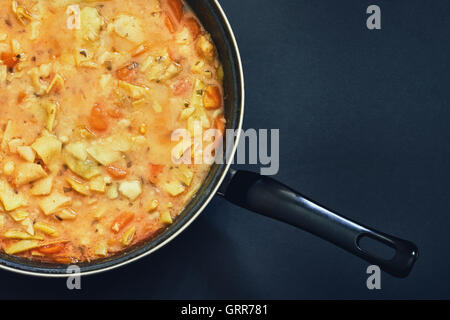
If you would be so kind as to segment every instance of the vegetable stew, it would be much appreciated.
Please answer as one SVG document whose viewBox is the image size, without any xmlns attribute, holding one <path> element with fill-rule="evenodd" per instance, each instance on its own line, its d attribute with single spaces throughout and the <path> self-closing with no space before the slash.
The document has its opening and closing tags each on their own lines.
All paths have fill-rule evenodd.
<svg viewBox="0 0 450 320">
<path fill-rule="evenodd" d="M 196 122 L 204 129 L 216 128 L 223 132 L 224 128 L 222 83 L 223 73 L 216 49 L 210 37 L 192 11 L 180 0 L 26 0 L 19 1 L 0 0 L 0 249 L 8 254 L 55 263 L 70 263 L 93 260 L 115 254 L 153 236 L 170 225 L 196 193 L 210 168 L 209 164 L 176 164 L 173 160 L 174 148 L 182 157 L 191 145 L 180 145 L 172 139 L 172 132 L 181 128 L 192 132 Z"/>
</svg>

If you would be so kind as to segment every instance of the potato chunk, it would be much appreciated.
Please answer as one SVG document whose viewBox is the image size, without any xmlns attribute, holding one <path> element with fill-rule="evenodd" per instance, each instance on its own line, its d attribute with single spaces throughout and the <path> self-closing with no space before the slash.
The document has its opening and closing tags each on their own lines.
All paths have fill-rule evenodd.
<svg viewBox="0 0 450 320">
<path fill-rule="evenodd" d="M 13 138 L 17 131 L 17 126 L 10 120 L 8 120 L 5 130 L 4 130 L 1 144 L 1 148 L 4 150 L 8 147 L 9 141 Z"/>
<path fill-rule="evenodd" d="M 15 254 L 29 250 L 40 246 L 40 242 L 37 240 L 22 240 L 11 245 L 5 249 L 5 252 L 10 255 Z"/>
<path fill-rule="evenodd" d="M 125 181 L 120 184 L 119 188 L 119 192 L 124 196 L 133 201 L 138 198 L 142 191 L 141 183 L 138 181 Z"/>
<path fill-rule="evenodd" d="M 33 163 L 22 163 L 24 164 L 19 164 L 16 171 L 15 183 L 18 187 L 19 186 L 35 181 L 47 176 L 47 174 L 40 165 Z"/>
<path fill-rule="evenodd" d="M 122 237 L 122 239 L 121 241 L 124 246 L 127 246 L 131 244 L 134 238 L 136 232 L 136 228 L 135 226 L 131 226 L 131 227 L 127 229 Z"/>
<path fill-rule="evenodd" d="M 36 230 L 53 237 L 57 237 L 59 234 L 56 228 L 47 224 L 37 221 L 34 225 L 34 227 Z"/>
<path fill-rule="evenodd" d="M 75 143 L 71 143 L 64 147 L 66 151 L 79 160 L 84 161 L 86 160 L 88 156 L 85 143 L 81 142 L 73 142 Z"/>
<path fill-rule="evenodd" d="M 159 201 L 155 199 L 153 200 L 146 206 L 146 210 L 149 212 L 153 212 L 159 205 Z"/>
<path fill-rule="evenodd" d="M 182 70 L 181 65 L 174 63 L 170 58 L 167 50 L 163 50 L 157 57 L 150 56 L 144 61 L 140 69 L 141 72 L 145 72 L 149 81 L 157 81 L 157 82 L 171 79 L 178 75 Z"/>
<path fill-rule="evenodd" d="M 58 110 L 58 106 L 56 103 L 48 102 L 46 103 L 44 103 L 43 106 L 44 107 L 46 112 L 47 112 L 47 118 L 46 127 L 50 132 L 53 131 L 54 128 L 56 123 L 56 115 Z"/>
<path fill-rule="evenodd" d="M 74 210 L 70 209 L 62 209 L 57 215 L 57 217 L 63 220 L 72 220 L 76 219 L 77 215 L 77 214 Z"/>
<path fill-rule="evenodd" d="M 5 181 L 0 181 L 0 200 L 2 203 L 6 211 L 11 211 L 16 209 L 27 204 L 26 200 L 25 199 L 20 193 L 16 193 L 12 187 Z"/>
<path fill-rule="evenodd" d="M 17 149 L 17 153 L 25 160 L 29 162 L 33 163 L 35 159 L 35 153 L 33 149 L 31 147 L 27 146 L 18 146 Z"/>
<path fill-rule="evenodd" d="M 163 224 L 169 225 L 173 223 L 173 221 L 169 211 L 165 210 L 167 211 L 163 211 L 160 216 L 160 222 Z"/>
<path fill-rule="evenodd" d="M 91 191 L 99 192 L 100 193 L 104 193 L 106 189 L 106 183 L 103 177 L 99 176 L 90 181 L 89 183 L 89 187 Z"/>
<path fill-rule="evenodd" d="M 110 186 L 107 190 L 106 194 L 108 198 L 112 200 L 117 199 L 119 195 L 118 192 L 117 185 L 113 184 L 115 185 Z"/>
<path fill-rule="evenodd" d="M 10 229 L 3 234 L 4 237 L 10 239 L 30 240 L 43 240 L 44 238 L 40 236 L 35 236 L 31 235 L 28 233 L 20 230 Z"/>
<path fill-rule="evenodd" d="M 9 212 L 10 217 L 16 222 L 24 221 L 29 215 L 29 213 L 23 210 L 14 210 L 16 211 Z"/>
<path fill-rule="evenodd" d="M 78 192 L 78 193 L 86 196 L 90 195 L 89 186 L 75 179 L 68 177 L 70 178 L 66 178 L 66 180 L 74 191 Z"/>
<path fill-rule="evenodd" d="M 23 146 L 23 144 L 24 144 L 22 139 L 16 138 L 18 139 L 13 139 L 8 142 L 9 151 L 12 153 L 17 153 L 17 149 L 19 146 Z"/>
<path fill-rule="evenodd" d="M 44 198 L 39 202 L 39 206 L 46 216 L 56 212 L 57 211 L 63 207 L 70 205 L 72 201 L 72 198 L 70 197 L 65 196 L 59 193 L 56 192 Z"/>
<path fill-rule="evenodd" d="M 210 61 L 214 60 L 215 56 L 216 56 L 216 52 L 210 36 L 208 35 L 201 35 L 198 39 L 196 45 L 196 49 L 198 54 L 202 57 Z"/>
<path fill-rule="evenodd" d="M 3 169 L 3 173 L 4 175 L 9 176 L 13 174 L 15 170 L 15 165 L 14 161 L 8 161 L 4 164 Z"/>
<path fill-rule="evenodd" d="M 119 81 L 119 87 L 128 95 L 134 99 L 140 99 L 142 98 L 148 93 L 149 89 L 145 87 L 133 85 L 127 82 L 123 81 Z"/>
<path fill-rule="evenodd" d="M 93 142 L 87 150 L 88 154 L 98 162 L 105 166 L 109 165 L 112 163 L 121 159 L 121 152 L 128 152 L 132 146 L 129 135 L 114 135 L 104 139 Z"/>
<path fill-rule="evenodd" d="M 47 136 L 43 136 L 37 139 L 31 146 L 33 149 L 44 162 L 47 166 L 51 163 L 53 159 L 57 158 L 61 152 L 62 144 L 60 140 L 53 136 L 49 135 Z"/>
<path fill-rule="evenodd" d="M 33 222 L 28 216 L 27 218 L 22 221 L 21 220 L 21 225 L 25 227 L 26 232 L 27 232 L 32 235 L 36 234 L 35 233 L 34 226 L 33 227 Z"/>
<path fill-rule="evenodd" d="M 77 159 L 68 153 L 64 152 L 63 155 L 64 162 L 65 162 L 71 171 L 75 173 L 81 177 L 89 180 L 94 177 L 101 174 L 101 171 L 97 164 L 91 159 L 87 159 L 83 161 Z"/>
<path fill-rule="evenodd" d="M 35 67 L 29 70 L 28 73 L 29 76 L 33 86 L 38 94 L 43 95 L 47 92 L 48 87 L 46 83 L 40 80 L 46 78 L 50 75 L 50 74 L 52 70 L 52 65 L 50 64 L 43 64 L 38 67 Z"/>
<path fill-rule="evenodd" d="M 49 195 L 51 191 L 53 184 L 53 177 L 48 177 L 35 182 L 29 193 L 32 195 L 38 196 L 43 195 Z"/>
<path fill-rule="evenodd" d="M 81 25 L 80 34 L 83 39 L 89 41 L 95 41 L 99 39 L 100 32 L 101 28 L 104 24 L 104 20 L 99 14 L 96 8 L 90 7 L 84 7 L 81 11 Z"/>
<path fill-rule="evenodd" d="M 173 173 L 176 178 L 181 182 L 187 186 L 190 186 L 192 182 L 194 174 L 189 168 L 184 165 L 182 165 L 178 167 L 173 169 Z"/>
<path fill-rule="evenodd" d="M 119 15 L 108 27 L 112 29 L 116 34 L 123 38 L 135 43 L 142 43 L 145 38 L 145 34 L 143 28 L 139 19 L 133 16 L 125 15 Z"/>
<path fill-rule="evenodd" d="M 185 191 L 185 187 L 180 183 L 176 181 L 172 181 L 174 182 L 165 183 L 163 186 L 164 190 L 170 194 L 172 196 L 176 196 L 184 192 Z"/>
<path fill-rule="evenodd" d="M 108 145 L 98 144 L 93 144 L 92 146 L 87 149 L 88 154 L 102 165 L 106 166 L 112 163 L 121 159 L 121 154 L 119 151 L 113 150 Z"/>
<path fill-rule="evenodd" d="M 203 96 L 205 92 L 206 86 L 204 82 L 198 79 L 197 78 L 194 85 L 194 89 L 191 100 L 191 106 L 195 108 L 195 111 L 192 116 L 191 119 L 196 121 L 200 121 L 203 128 L 210 128 L 210 121 L 206 112 L 203 106 Z M 193 134 L 192 130 L 190 134 Z"/>
</svg>

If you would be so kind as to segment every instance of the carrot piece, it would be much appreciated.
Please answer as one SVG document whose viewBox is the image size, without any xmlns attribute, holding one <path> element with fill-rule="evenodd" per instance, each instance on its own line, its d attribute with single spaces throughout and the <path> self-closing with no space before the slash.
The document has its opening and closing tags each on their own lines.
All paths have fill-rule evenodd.
<svg viewBox="0 0 450 320">
<path fill-rule="evenodd" d="M 65 247 L 65 243 L 61 242 L 60 243 L 56 243 L 43 246 L 39 248 L 38 249 L 39 252 L 45 254 L 55 254 L 61 252 Z"/>
<path fill-rule="evenodd" d="M 182 95 L 187 92 L 187 91 L 191 86 L 189 79 L 185 79 L 177 82 L 174 86 L 174 93 L 177 97 L 178 96 Z"/>
<path fill-rule="evenodd" d="M 150 162 L 149 167 L 149 181 L 155 184 L 158 182 L 158 177 L 159 175 L 162 171 L 164 167 L 163 165 L 151 164 Z"/>
<path fill-rule="evenodd" d="M 223 139 L 225 132 L 225 127 L 226 121 L 224 117 L 222 116 L 215 119 L 214 124 L 215 128 L 219 131 L 219 134 L 216 134 L 214 140 L 214 153 L 216 153 L 219 147 L 221 147 L 223 143 Z"/>
<path fill-rule="evenodd" d="M 225 130 L 225 118 L 223 116 L 215 119 L 215 126 L 216 128 L 221 134 L 223 137 Z"/>
<path fill-rule="evenodd" d="M 22 103 L 27 96 L 27 94 L 23 91 L 22 91 L 18 94 L 17 101 L 19 104 Z"/>
<path fill-rule="evenodd" d="M 188 29 L 194 40 L 196 40 L 199 35 L 201 31 L 200 25 L 196 19 L 192 17 L 191 17 L 184 19 L 183 23 L 186 28 Z"/>
<path fill-rule="evenodd" d="M 105 131 L 108 127 L 108 123 L 106 119 L 105 118 L 105 114 L 103 110 L 99 105 L 95 105 L 91 110 L 91 113 L 89 119 L 89 123 L 91 127 L 92 128 L 99 131 Z"/>
<path fill-rule="evenodd" d="M 172 18 L 170 16 L 166 16 L 166 17 L 164 21 L 165 24 L 170 33 L 172 33 L 172 34 L 176 32 L 176 29 L 174 23 L 172 22 Z"/>
<path fill-rule="evenodd" d="M 133 50 L 133 51 L 132 57 L 137 57 L 148 51 L 150 49 L 149 46 L 142 44 L 141 44 Z"/>
<path fill-rule="evenodd" d="M 170 11 L 170 12 L 176 20 L 176 22 L 180 22 L 182 18 L 184 13 L 183 10 L 183 4 L 181 0 L 167 0 L 168 7 Z"/>
<path fill-rule="evenodd" d="M 70 257 L 56 257 L 52 259 L 54 260 L 54 261 L 59 263 L 62 264 L 67 264 L 74 263 L 76 260 Z"/>
<path fill-rule="evenodd" d="M 136 76 L 137 70 L 137 63 L 133 62 L 129 64 L 116 70 L 115 74 L 118 79 L 121 80 L 128 82 L 132 82 Z"/>
<path fill-rule="evenodd" d="M 113 231 L 116 233 L 120 232 L 123 228 L 133 220 L 135 215 L 131 212 L 123 212 L 114 220 L 112 225 L 111 227 L 112 231 Z"/>
<path fill-rule="evenodd" d="M 209 108 L 214 109 L 221 107 L 222 103 L 222 99 L 220 89 L 216 86 L 208 86 L 205 91 L 205 93 L 203 97 L 203 103 L 205 108 Z"/>
<path fill-rule="evenodd" d="M 128 174 L 128 170 L 117 167 L 113 165 L 109 165 L 107 168 L 107 171 L 110 176 L 117 179 L 121 179 L 125 178 Z"/>
<path fill-rule="evenodd" d="M 19 61 L 19 60 L 15 54 L 13 53 L 3 52 L 1 55 L 1 59 L 5 65 L 9 68 L 14 68 Z"/>
</svg>

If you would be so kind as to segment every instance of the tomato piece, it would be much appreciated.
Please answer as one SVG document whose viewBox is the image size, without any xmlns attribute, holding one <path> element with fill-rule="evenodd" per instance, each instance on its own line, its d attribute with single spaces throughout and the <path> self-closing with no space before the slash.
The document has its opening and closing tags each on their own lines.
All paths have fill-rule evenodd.
<svg viewBox="0 0 450 320">
<path fill-rule="evenodd" d="M 163 165 L 151 164 L 149 164 L 149 181 L 155 184 L 158 182 L 158 177 L 159 175 L 162 171 L 164 167 Z"/>
<path fill-rule="evenodd" d="M 61 252 L 65 247 L 65 243 L 61 243 L 56 243 L 43 246 L 39 248 L 38 249 L 39 252 L 45 254 L 55 254 Z"/>
<path fill-rule="evenodd" d="M 111 226 L 112 231 L 113 231 L 116 233 L 120 232 L 123 228 L 133 220 L 135 215 L 131 212 L 123 212 L 114 220 L 112 225 Z"/>
<path fill-rule="evenodd" d="M 91 113 L 89 119 L 89 123 L 91 127 L 92 128 L 99 131 L 105 131 L 108 127 L 108 123 L 103 110 L 99 105 L 95 105 L 91 110 Z"/>
<path fill-rule="evenodd" d="M 191 86 L 189 79 L 185 79 L 177 82 L 174 86 L 174 94 L 177 96 L 184 95 L 182 94 L 186 93 Z"/>
<path fill-rule="evenodd" d="M 181 0 L 168 0 L 166 1 L 171 14 L 172 14 L 176 21 L 176 22 L 180 22 L 182 18 L 184 13 L 183 10 L 183 4 Z"/>
<path fill-rule="evenodd" d="M 194 40 L 196 40 L 199 35 L 201 31 L 200 25 L 196 19 L 192 17 L 188 17 L 190 18 L 186 18 L 183 22 L 184 26 L 188 29 Z"/>
<path fill-rule="evenodd" d="M 128 170 L 117 167 L 113 165 L 109 165 L 107 168 L 107 170 L 108 174 L 114 178 L 118 179 L 122 179 L 126 177 L 128 174 Z"/>
<path fill-rule="evenodd" d="M 10 53 L 4 52 L 1 55 L 1 59 L 5 65 L 9 68 L 14 68 L 19 61 L 19 60 L 15 54 L 14 53 Z"/>
<path fill-rule="evenodd" d="M 134 62 L 130 63 L 130 64 L 116 70 L 115 74 L 118 79 L 121 80 L 128 82 L 133 82 L 136 76 L 137 72 L 137 63 Z"/>
<path fill-rule="evenodd" d="M 205 91 L 203 98 L 203 103 L 205 108 L 215 109 L 221 107 L 222 103 L 222 99 L 220 89 L 216 86 L 208 86 Z"/>
</svg>

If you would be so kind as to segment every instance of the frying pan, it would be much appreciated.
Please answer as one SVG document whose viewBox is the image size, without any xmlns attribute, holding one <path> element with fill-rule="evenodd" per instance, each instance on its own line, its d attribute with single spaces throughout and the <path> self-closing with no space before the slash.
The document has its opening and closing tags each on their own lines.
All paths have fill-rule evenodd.
<svg viewBox="0 0 450 320">
<path fill-rule="evenodd" d="M 107 258 L 78 264 L 82 275 L 94 274 L 123 266 L 147 255 L 162 247 L 173 239 L 192 223 L 217 193 L 233 203 L 271 218 L 283 221 L 300 228 L 326 240 L 367 261 L 378 266 L 389 274 L 398 277 L 406 277 L 410 272 L 418 256 L 418 247 L 411 242 L 366 227 L 337 214 L 317 204 L 290 188 L 268 177 L 245 171 L 235 171 L 230 169 L 230 164 L 236 150 L 239 138 L 237 137 L 227 159 L 223 159 L 225 164 L 214 164 L 197 194 L 190 202 L 171 226 L 154 237 L 123 252 Z M 228 129 L 241 130 L 244 110 L 244 82 L 241 62 L 238 48 L 233 33 L 226 17 L 217 0 L 187 0 L 188 3 L 211 34 L 216 45 L 224 68 L 224 103 Z M 58 265 L 29 260 L 0 253 L 0 268 L 24 274 L 51 277 L 66 277 L 67 265 Z M 366 238 L 396 250 L 392 258 L 384 258 L 362 247 L 361 240 Z"/>
</svg>

